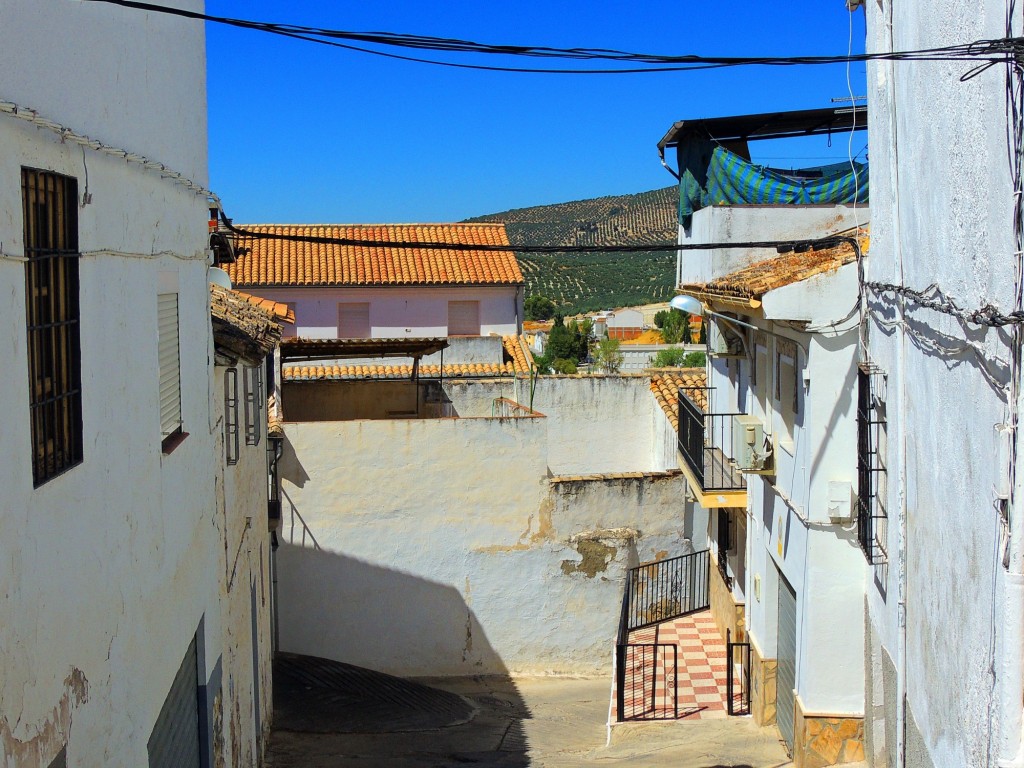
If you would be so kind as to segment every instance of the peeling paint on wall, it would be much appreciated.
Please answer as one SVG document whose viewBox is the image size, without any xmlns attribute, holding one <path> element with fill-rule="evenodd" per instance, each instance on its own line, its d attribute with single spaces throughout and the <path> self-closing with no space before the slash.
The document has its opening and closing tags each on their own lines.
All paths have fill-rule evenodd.
<svg viewBox="0 0 1024 768">
<path fill-rule="evenodd" d="M 64 681 L 64 693 L 44 722 L 34 728 L 35 735 L 24 739 L 13 736 L 20 723 L 15 722 L 13 728 L 6 718 L 0 718 L 0 740 L 3 744 L 3 758 L 20 768 L 41 768 L 48 765 L 65 746 L 69 736 L 74 709 L 87 702 L 89 697 L 89 683 L 81 669 L 73 668 Z"/>
<path fill-rule="evenodd" d="M 618 553 L 619 547 L 606 543 L 608 540 L 627 543 L 636 540 L 639 536 L 639 532 L 629 528 L 615 528 L 583 532 L 570 538 L 569 543 L 581 556 L 581 561 L 563 560 L 561 564 L 562 574 L 569 575 L 582 572 L 587 578 L 595 578 L 598 573 L 606 572 Z"/>
</svg>

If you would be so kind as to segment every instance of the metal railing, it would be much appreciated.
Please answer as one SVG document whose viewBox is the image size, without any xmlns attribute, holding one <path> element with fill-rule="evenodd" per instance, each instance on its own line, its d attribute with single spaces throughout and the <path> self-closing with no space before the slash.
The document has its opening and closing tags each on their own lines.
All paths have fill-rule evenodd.
<svg viewBox="0 0 1024 768">
<path fill-rule="evenodd" d="M 673 558 L 640 565 L 630 569 L 627 575 L 627 592 L 628 600 L 626 620 L 627 632 L 640 629 L 708 607 L 709 603 L 709 592 L 708 579 L 710 556 L 709 549 Z"/>
<path fill-rule="evenodd" d="M 733 642 L 731 638 L 731 630 L 726 629 L 727 690 L 726 694 L 728 715 L 749 715 L 751 702 L 750 679 L 750 644 L 746 642 Z"/>
<path fill-rule="evenodd" d="M 629 643 L 630 632 L 652 626 L 664 621 L 707 608 L 710 603 L 709 584 L 710 550 L 703 551 L 637 566 L 628 571 L 622 600 L 616 648 L 617 721 L 632 720 L 673 719 L 678 717 L 678 651 L 675 644 Z"/>
<path fill-rule="evenodd" d="M 746 488 L 745 479 L 733 463 L 733 419 L 742 413 L 706 413 L 697 401 L 707 402 L 708 388 L 681 388 L 679 393 L 678 426 L 678 443 L 681 454 L 703 490 L 708 491 L 742 490 Z"/>
<path fill-rule="evenodd" d="M 678 678 L 678 650 L 675 644 L 627 644 L 617 646 L 617 669 L 620 670 L 617 703 L 619 721 L 638 720 L 678 719 L 679 713 Z"/>
</svg>

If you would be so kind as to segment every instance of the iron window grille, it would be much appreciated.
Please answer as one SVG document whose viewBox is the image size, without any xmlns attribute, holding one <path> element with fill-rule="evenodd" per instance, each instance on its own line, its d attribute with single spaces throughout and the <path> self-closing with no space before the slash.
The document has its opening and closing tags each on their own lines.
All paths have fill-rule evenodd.
<svg viewBox="0 0 1024 768">
<path fill-rule="evenodd" d="M 877 384 L 885 378 L 878 369 L 868 365 L 862 365 L 858 370 L 857 432 L 858 502 L 857 514 L 859 543 L 869 563 L 882 563 L 886 561 L 885 543 L 887 532 L 887 515 L 884 505 L 884 482 L 886 471 L 883 461 L 885 426 L 884 405 L 880 399 Z"/>
<path fill-rule="evenodd" d="M 244 408 L 246 445 L 259 445 L 261 432 L 260 423 L 260 416 L 263 407 L 262 382 L 262 366 L 256 366 L 245 369 L 244 380 Z"/>
<path fill-rule="evenodd" d="M 732 580 L 728 573 L 727 557 L 732 548 L 731 536 L 732 532 L 732 526 L 729 511 L 725 508 L 719 508 L 717 515 L 718 521 L 717 544 L 717 565 L 721 575 L 728 589 L 732 589 Z"/>
<path fill-rule="evenodd" d="M 234 465 L 238 462 L 240 450 L 238 381 L 237 368 L 232 367 L 225 370 L 225 441 L 226 461 L 227 465 Z"/>
<path fill-rule="evenodd" d="M 26 317 L 33 483 L 37 487 L 83 461 L 80 329 L 77 180 L 37 169 L 22 168 L 22 193 L 26 266 Z"/>
</svg>

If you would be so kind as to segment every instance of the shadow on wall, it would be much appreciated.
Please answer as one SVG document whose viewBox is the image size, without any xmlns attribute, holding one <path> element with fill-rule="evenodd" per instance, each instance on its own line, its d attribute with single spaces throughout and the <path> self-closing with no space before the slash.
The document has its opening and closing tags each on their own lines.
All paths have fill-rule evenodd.
<svg viewBox="0 0 1024 768">
<path fill-rule="evenodd" d="M 507 675 L 507 668 L 490 643 L 478 620 L 458 589 L 333 552 L 285 542 L 278 549 L 280 649 L 284 651 L 336 660 L 397 675 Z"/>
</svg>

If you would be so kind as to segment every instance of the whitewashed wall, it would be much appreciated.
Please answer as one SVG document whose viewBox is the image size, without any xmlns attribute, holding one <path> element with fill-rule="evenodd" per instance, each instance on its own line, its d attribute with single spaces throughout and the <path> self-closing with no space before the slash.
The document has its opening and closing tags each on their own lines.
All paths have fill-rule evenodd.
<svg viewBox="0 0 1024 768">
<path fill-rule="evenodd" d="M 1020 581 L 1018 561 L 1009 576 L 1004 567 L 995 495 L 1005 482 L 996 425 L 1006 421 L 1007 345 L 1002 333 L 967 325 L 909 302 L 901 308 L 891 296 L 868 293 L 871 322 L 867 356 L 887 375 L 888 567 L 872 569 L 867 580 L 869 630 L 873 638 L 871 706 L 878 708 L 878 726 L 870 736 L 876 758 L 894 761 L 905 751 L 909 766 L 1020 765 L 1020 588 L 1008 589 L 1009 580 Z M 873 241 L 867 264 L 867 279 L 923 289 L 935 283 L 963 307 L 974 308 L 990 303 L 1009 310 L 1013 283 L 1012 186 L 1008 174 L 1004 72 L 998 67 L 963 83 L 960 78 L 973 64 L 905 66 L 881 63 L 868 66 Z M 1005 2 L 956 0 L 941 5 L 868 2 L 868 50 L 905 50 L 1005 36 Z M 905 743 L 900 739 L 906 695 Z M 905 631 L 899 606 L 906 599 Z M 1020 35 L 1019 8 L 1014 23 Z"/>
<path fill-rule="evenodd" d="M 439 337 L 448 336 L 448 301 L 480 301 L 481 335 L 510 335 L 519 333 L 522 321 L 522 290 L 514 286 L 425 287 L 421 286 L 400 286 L 385 288 L 243 288 L 246 292 L 281 302 L 294 303 L 296 336 L 311 338 L 336 338 L 338 327 L 338 302 L 369 302 L 371 332 L 374 338 Z"/>
<path fill-rule="evenodd" d="M 46 766 L 66 743 L 68 765 L 146 765 L 148 738 L 177 668 L 201 622 L 201 676 L 208 683 L 216 677 L 223 633 L 218 594 L 224 559 L 216 502 L 217 453 L 215 407 L 210 395 L 212 356 L 206 258 L 206 199 L 140 167 L 75 145 L 9 115 L 0 115 L 0 325 L 0 352 L 9 373 L 0 383 L 7 414 L 0 436 L 0 517 L 4 529 L 0 548 L 0 765 Z M 46 0 L 8 0 L 0 6 L 0 98 L 30 107 L 75 131 L 166 164 L 202 185 L 207 185 L 204 34 L 201 24 L 99 4 Z M 89 191 L 92 203 L 79 208 L 84 463 L 34 490 L 32 486 L 28 402 L 20 171 L 23 165 L 77 177 L 79 194 Z M 169 456 L 162 455 L 159 422 L 156 295 L 161 283 L 179 291 L 182 410 L 187 439 Z M 187 0 L 176 5 L 202 11 L 203 2 Z"/>
<path fill-rule="evenodd" d="M 256 418 L 260 436 L 258 444 L 248 445 L 244 434 L 245 416 L 241 402 L 238 416 L 241 429 L 236 465 L 226 465 L 224 422 L 225 399 L 217 395 L 224 392 L 225 367 L 217 366 L 215 370 L 214 395 L 216 401 L 219 427 L 216 432 L 221 465 L 225 466 L 217 500 L 222 540 L 219 568 L 223 574 L 220 592 L 223 654 L 220 716 L 223 724 L 218 749 L 223 753 L 226 765 L 247 766 L 260 765 L 273 713 L 271 669 L 272 655 L 270 541 L 267 514 L 267 462 L 266 409 L 262 409 Z M 247 363 L 236 365 L 240 393 Z M 260 673 L 254 679 L 254 666 Z"/>
<path fill-rule="evenodd" d="M 546 376 L 537 378 L 532 407 L 547 416 L 550 425 L 549 434 L 548 463 L 553 474 L 579 474 L 603 472 L 648 471 L 662 468 L 657 459 L 662 448 L 655 446 L 653 413 L 661 410 L 650 391 L 649 378 L 641 376 Z M 516 379 L 515 401 L 529 404 L 529 378 Z"/>
<path fill-rule="evenodd" d="M 691 244 L 738 242 L 759 242 L 783 239 L 825 236 L 854 226 L 857 220 L 867 218 L 866 208 L 862 206 L 800 205 L 781 206 L 761 205 L 708 206 L 694 213 L 690 230 L 679 226 L 679 243 Z M 701 249 L 680 252 L 677 258 L 676 272 L 678 285 L 707 282 L 736 271 L 750 264 L 776 255 L 775 249 Z"/>
<path fill-rule="evenodd" d="M 284 481 L 283 542 L 279 555 L 281 650 L 320 655 L 399 674 L 442 675 L 513 672 L 520 673 L 606 674 L 618 620 L 625 569 L 640 561 L 692 551 L 684 526 L 685 502 L 682 476 L 549 482 L 548 437 L 554 425 L 546 418 L 413 420 L 286 424 L 287 446 L 282 468 Z M 617 529 L 638 530 L 636 540 Z"/>
<path fill-rule="evenodd" d="M 765 335 L 766 346 L 750 344 L 764 365 L 756 377 L 748 360 L 711 359 L 712 412 L 742 412 L 760 416 L 775 445 L 775 475 L 769 478 L 748 475 L 748 508 L 745 551 L 730 554 L 734 599 L 746 604 L 748 632 L 767 659 L 776 654 L 778 573 L 782 573 L 797 595 L 797 630 L 796 689 L 807 712 L 859 716 L 863 709 L 864 676 L 862 619 L 864 558 L 858 546 L 853 523 L 832 524 L 828 513 L 830 481 L 850 484 L 848 510 L 852 508 L 856 474 L 856 320 L 838 326 L 846 331 L 806 334 L 757 320 L 760 325 L 797 340 L 809 353 L 799 349 L 799 409 L 790 440 L 784 439 L 783 412 L 792 410 L 792 402 L 775 399 L 776 339 Z M 765 295 L 764 308 L 779 317 L 808 319 L 815 327 L 838 320 L 854 305 L 857 295 L 854 265 Z M 716 546 L 717 530 L 711 526 L 712 546 Z M 812 300 L 824 293 L 829 302 Z"/>
</svg>

